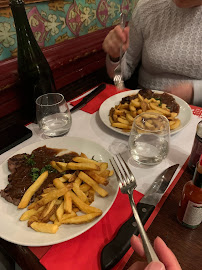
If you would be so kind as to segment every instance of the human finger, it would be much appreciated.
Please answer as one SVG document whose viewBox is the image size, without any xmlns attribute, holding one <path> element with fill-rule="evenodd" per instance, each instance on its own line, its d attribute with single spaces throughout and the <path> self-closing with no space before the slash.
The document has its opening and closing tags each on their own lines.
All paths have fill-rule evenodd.
<svg viewBox="0 0 202 270">
<path fill-rule="evenodd" d="M 129 45 L 129 26 L 128 26 L 124 28 L 125 40 L 124 44 L 123 45 L 123 50 L 126 51 L 128 49 Z"/>
<path fill-rule="evenodd" d="M 177 259 L 173 253 L 167 246 L 163 240 L 159 237 L 157 237 L 154 241 L 154 248 L 158 256 L 160 261 L 164 264 L 167 270 L 181 270 L 181 268 L 177 260 Z"/>
<path fill-rule="evenodd" d="M 138 261 L 139 262 L 136 262 L 127 269 L 129 270 L 144 270 L 147 265 L 147 263 Z"/>
<path fill-rule="evenodd" d="M 145 256 L 144 249 L 142 244 L 142 240 L 138 237 L 135 235 L 134 234 L 131 238 L 131 245 L 133 249 L 139 256 L 143 257 Z"/>
<path fill-rule="evenodd" d="M 104 51 L 112 57 L 114 58 L 119 57 L 120 52 L 120 48 L 122 41 L 119 35 L 120 31 L 119 30 L 120 26 L 116 26 L 113 30 L 110 31 L 104 40 L 104 41 L 102 45 Z"/>
</svg>

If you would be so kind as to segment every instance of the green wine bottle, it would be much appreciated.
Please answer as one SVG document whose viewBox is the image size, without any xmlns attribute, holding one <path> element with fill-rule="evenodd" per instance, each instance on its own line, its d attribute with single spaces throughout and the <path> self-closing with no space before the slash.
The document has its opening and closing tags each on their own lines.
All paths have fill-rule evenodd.
<svg viewBox="0 0 202 270">
<path fill-rule="evenodd" d="M 17 37 L 18 55 L 18 72 L 20 81 L 21 91 L 20 95 L 22 99 L 23 114 L 27 120 L 31 121 L 35 121 L 35 111 L 36 113 L 35 104 L 36 98 L 43 94 L 52 92 L 56 92 L 56 89 L 51 69 L 48 63 L 35 38 L 30 26 L 25 9 L 23 0 L 10 0 L 10 5 L 12 12 L 15 24 Z"/>
</svg>

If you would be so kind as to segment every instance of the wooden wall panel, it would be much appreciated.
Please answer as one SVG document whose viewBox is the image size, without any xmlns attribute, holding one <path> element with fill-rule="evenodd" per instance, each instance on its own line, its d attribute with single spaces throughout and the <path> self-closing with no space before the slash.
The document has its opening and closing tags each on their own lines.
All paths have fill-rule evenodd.
<svg viewBox="0 0 202 270">
<path fill-rule="evenodd" d="M 105 54 L 102 48 L 102 43 L 106 35 L 111 29 L 111 27 L 69 40 L 63 42 L 43 49 L 43 52 L 47 59 L 51 67 L 58 92 L 62 88 L 78 80 L 80 80 L 84 77 L 105 67 Z M 20 90 L 20 85 L 18 80 L 17 65 L 17 58 L 13 58 L 5 61 L 0 62 L 0 118 L 20 108 L 20 101 L 18 98 L 18 93 Z"/>
</svg>

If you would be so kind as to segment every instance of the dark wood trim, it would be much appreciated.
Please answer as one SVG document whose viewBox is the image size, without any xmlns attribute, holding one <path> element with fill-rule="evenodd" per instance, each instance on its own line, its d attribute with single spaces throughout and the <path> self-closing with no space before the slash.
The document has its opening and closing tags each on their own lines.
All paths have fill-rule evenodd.
<svg viewBox="0 0 202 270">
<path fill-rule="evenodd" d="M 31 4 L 41 2 L 50 2 L 50 0 L 24 0 L 25 4 Z M 9 0 L 0 0 L 0 8 L 5 8 L 9 7 Z M 51 2 L 57 1 L 58 0 L 55 0 Z"/>
<path fill-rule="evenodd" d="M 112 27 L 104 29 L 79 37 L 56 44 L 52 46 L 43 48 L 42 50 L 52 70 L 57 90 L 67 86 L 67 85 L 76 81 L 96 71 L 105 67 L 105 53 L 102 48 L 102 44 L 105 37 Z M 16 110 L 20 109 L 20 102 L 18 98 L 19 97 L 20 85 L 18 80 L 17 65 L 17 58 L 12 58 L 1 62 L 0 63 L 0 118 Z"/>
</svg>

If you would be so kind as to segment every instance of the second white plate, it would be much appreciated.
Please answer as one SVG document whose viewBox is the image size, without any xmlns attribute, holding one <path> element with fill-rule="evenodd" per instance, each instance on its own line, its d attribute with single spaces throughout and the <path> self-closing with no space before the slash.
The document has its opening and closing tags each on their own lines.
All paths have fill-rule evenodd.
<svg viewBox="0 0 202 270">
<path fill-rule="evenodd" d="M 119 104 L 122 98 L 128 96 L 136 94 L 140 91 L 138 90 L 132 90 L 130 91 L 122 92 L 112 96 L 105 100 L 100 107 L 99 112 L 100 117 L 102 121 L 106 126 L 115 131 L 119 133 L 124 135 L 129 136 L 130 133 L 124 132 L 120 129 L 111 126 L 109 119 L 109 112 L 112 107 Z M 192 112 L 190 107 L 185 101 L 178 97 L 174 95 L 171 96 L 173 96 L 180 107 L 180 111 L 178 115 L 179 120 L 180 118 L 181 123 L 179 127 L 174 130 L 171 130 L 171 135 L 175 134 L 183 129 L 190 121 L 192 116 Z M 162 91 L 152 90 L 153 92 L 162 94 L 163 92 Z"/>
</svg>

